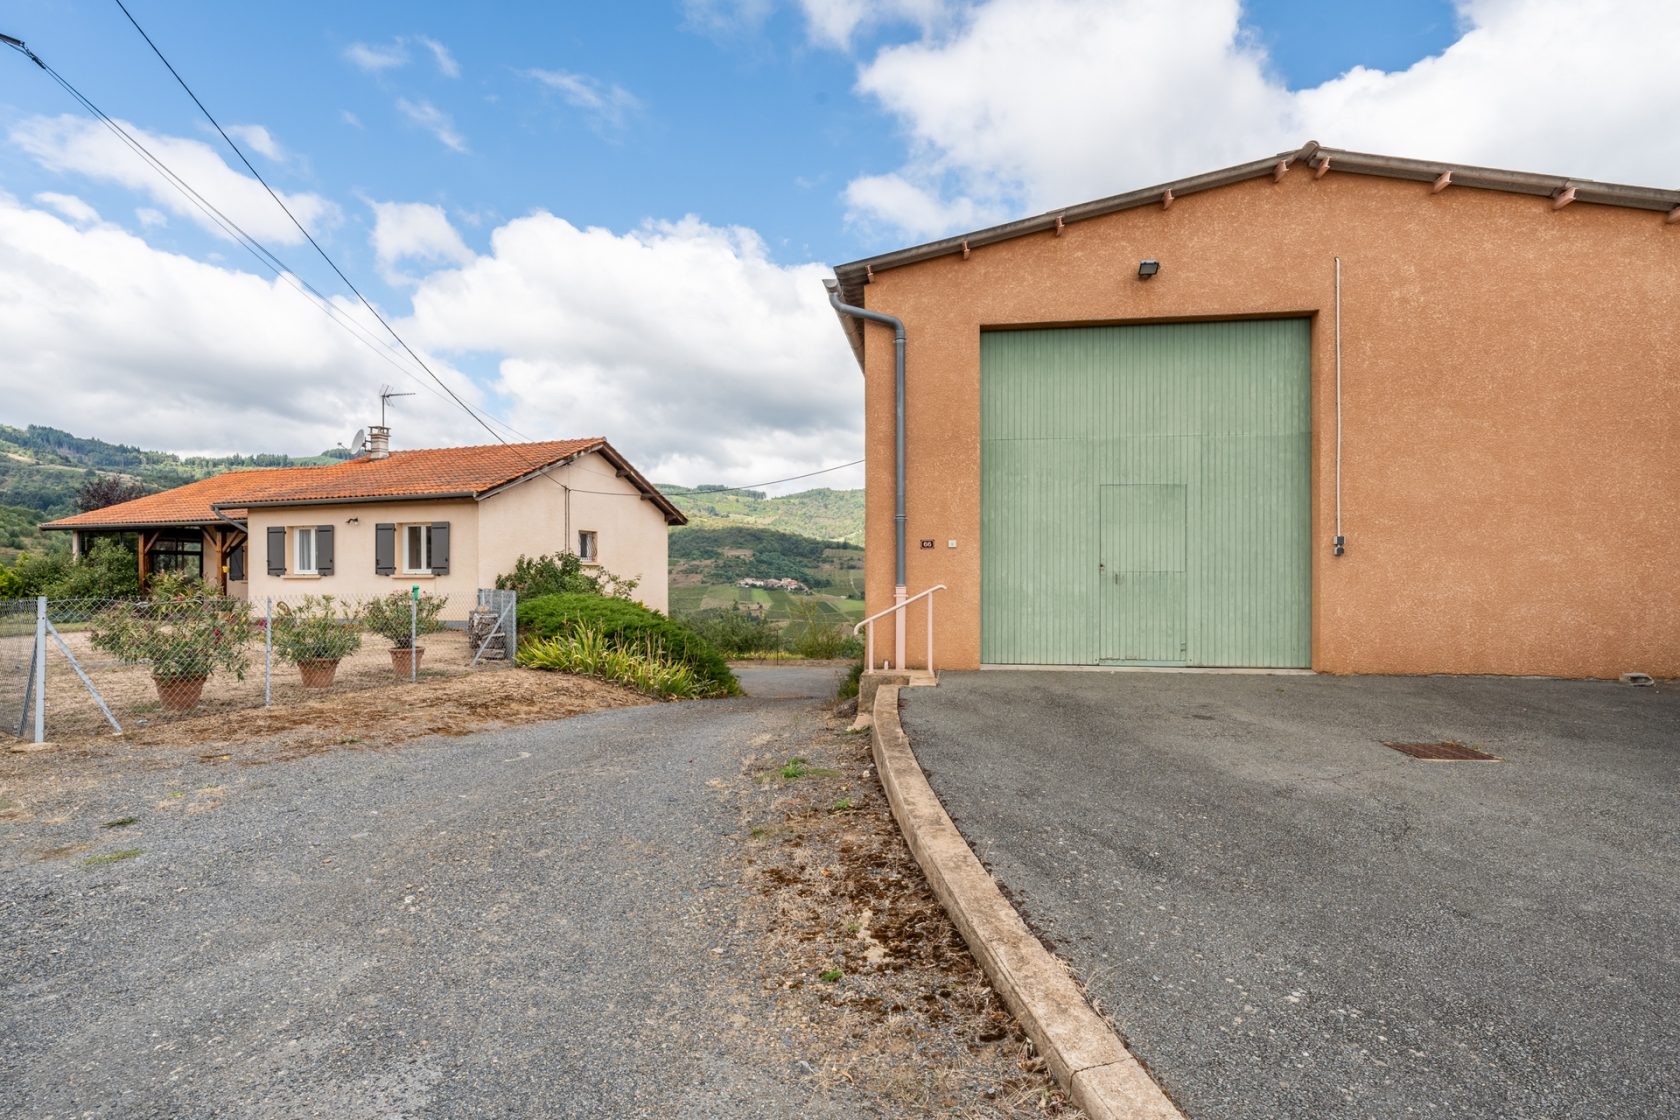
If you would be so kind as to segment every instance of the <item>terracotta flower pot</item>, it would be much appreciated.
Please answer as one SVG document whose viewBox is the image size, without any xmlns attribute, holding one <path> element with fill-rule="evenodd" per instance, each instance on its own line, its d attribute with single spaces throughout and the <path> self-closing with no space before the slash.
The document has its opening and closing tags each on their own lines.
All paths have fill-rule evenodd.
<svg viewBox="0 0 1680 1120">
<path fill-rule="evenodd" d="M 162 707 L 169 711 L 185 711 L 197 706 L 208 676 L 201 675 L 196 677 L 168 678 L 153 677 Z"/>
<path fill-rule="evenodd" d="M 413 670 L 417 671 L 425 651 L 424 647 L 413 647 L 412 649 L 394 648 L 390 650 L 393 669 L 399 678 L 406 679 L 411 676 L 411 653 Z"/>
<path fill-rule="evenodd" d="M 339 659 L 315 659 L 301 660 L 297 662 L 304 688 L 329 688 L 333 683 Z"/>
</svg>

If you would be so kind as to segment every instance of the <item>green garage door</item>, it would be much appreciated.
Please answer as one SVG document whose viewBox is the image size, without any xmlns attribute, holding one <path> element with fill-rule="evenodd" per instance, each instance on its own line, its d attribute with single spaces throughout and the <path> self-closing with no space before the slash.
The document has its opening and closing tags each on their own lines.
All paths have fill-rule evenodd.
<svg viewBox="0 0 1680 1120">
<path fill-rule="evenodd" d="M 1135 664 L 1304 668 L 1310 664 L 1309 471 L 1310 325 L 1302 319 L 985 332 L 981 348 L 982 527 L 982 660 L 989 664 Z"/>
</svg>

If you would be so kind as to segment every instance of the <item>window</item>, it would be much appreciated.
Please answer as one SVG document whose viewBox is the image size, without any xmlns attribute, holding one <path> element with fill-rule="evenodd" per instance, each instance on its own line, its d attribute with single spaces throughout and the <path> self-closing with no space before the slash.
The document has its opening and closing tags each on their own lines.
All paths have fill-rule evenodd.
<svg viewBox="0 0 1680 1120">
<path fill-rule="evenodd" d="M 596 531 L 580 531 L 578 535 L 578 556 L 584 562 L 592 563 L 598 561 L 597 535 Z"/>
<path fill-rule="evenodd" d="M 310 575 L 317 574 L 316 559 L 316 528 L 296 528 L 292 530 L 293 544 L 293 559 L 292 572 L 296 574 Z"/>
<path fill-rule="evenodd" d="M 427 524 L 410 524 L 402 527 L 403 533 L 403 572 L 408 575 L 431 574 L 430 542 Z"/>
<path fill-rule="evenodd" d="M 203 574 L 203 548 L 202 537 L 195 532 L 190 535 L 163 531 L 152 544 L 148 554 L 148 568 L 155 572 L 177 573 L 202 578 Z"/>
</svg>

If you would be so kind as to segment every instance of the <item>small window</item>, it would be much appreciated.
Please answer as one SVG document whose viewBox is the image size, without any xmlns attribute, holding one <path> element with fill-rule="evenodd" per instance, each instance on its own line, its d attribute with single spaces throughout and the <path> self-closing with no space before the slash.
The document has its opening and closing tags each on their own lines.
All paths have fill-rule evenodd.
<svg viewBox="0 0 1680 1120">
<path fill-rule="evenodd" d="M 594 562 L 598 561 L 597 535 L 596 531 L 580 531 L 578 535 L 578 556 L 584 562 Z"/>
<path fill-rule="evenodd" d="M 316 556 L 316 528 L 296 528 L 292 530 L 293 542 L 293 574 L 317 575 Z"/>
<path fill-rule="evenodd" d="M 427 524 L 410 524 L 402 527 L 403 551 L 403 572 L 410 575 L 431 574 L 430 542 Z"/>
</svg>

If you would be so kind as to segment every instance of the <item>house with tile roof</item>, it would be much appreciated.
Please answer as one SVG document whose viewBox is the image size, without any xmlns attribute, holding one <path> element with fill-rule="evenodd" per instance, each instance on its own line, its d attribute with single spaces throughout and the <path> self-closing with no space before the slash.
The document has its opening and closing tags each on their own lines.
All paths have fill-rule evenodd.
<svg viewBox="0 0 1680 1120">
<path fill-rule="evenodd" d="M 141 580 L 156 571 L 187 571 L 218 583 L 228 594 L 256 599 L 316 593 L 348 598 L 371 597 L 414 585 L 464 603 L 513 567 L 518 557 L 563 552 L 578 554 L 587 569 L 639 580 L 635 598 L 661 612 L 667 608 L 667 528 L 687 522 L 681 511 L 603 438 L 399 451 L 389 451 L 389 431 L 371 428 L 368 453 L 333 465 L 230 472 L 145 497 L 47 523 L 44 529 L 70 532 L 78 553 L 96 536 L 123 535 L 137 537 Z"/>
</svg>

